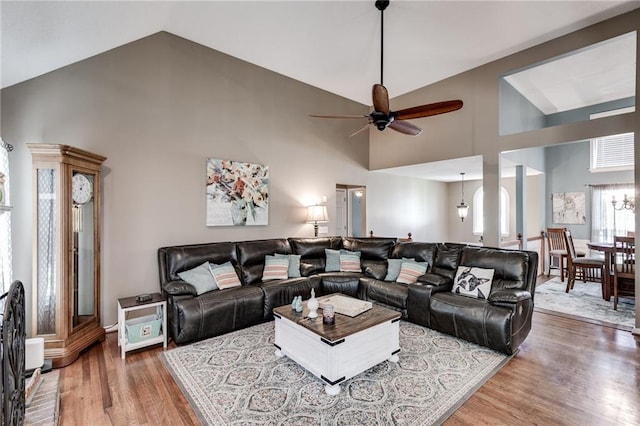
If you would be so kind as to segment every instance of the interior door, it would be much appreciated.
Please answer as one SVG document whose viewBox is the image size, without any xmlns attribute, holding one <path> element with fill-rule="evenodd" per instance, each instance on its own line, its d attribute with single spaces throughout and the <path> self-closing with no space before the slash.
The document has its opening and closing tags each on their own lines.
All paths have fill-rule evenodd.
<svg viewBox="0 0 640 426">
<path fill-rule="evenodd" d="M 340 236 L 347 237 L 347 218 L 348 214 L 347 205 L 347 190 L 344 188 L 336 188 L 336 216 L 335 235 Z"/>
</svg>

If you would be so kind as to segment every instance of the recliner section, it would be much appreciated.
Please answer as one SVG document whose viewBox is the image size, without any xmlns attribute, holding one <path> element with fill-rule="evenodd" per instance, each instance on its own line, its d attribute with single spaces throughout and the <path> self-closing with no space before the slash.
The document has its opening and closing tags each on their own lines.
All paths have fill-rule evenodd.
<svg viewBox="0 0 640 426">
<path fill-rule="evenodd" d="M 299 295 L 308 300 L 312 289 L 319 296 L 338 292 L 400 311 L 404 319 L 509 354 L 514 353 L 530 332 L 538 259 L 537 253 L 473 247 L 449 243 L 399 242 L 388 238 L 353 238 L 327 237 L 323 238 L 295 238 L 185 245 L 159 248 L 158 253 L 160 286 L 168 301 L 168 332 L 177 344 L 193 342 L 250 326 L 273 318 L 273 308 L 291 303 L 293 297 Z M 235 267 L 243 286 L 197 294 L 194 287 L 179 278 L 178 273 L 195 267 L 207 261 L 218 264 L 230 261 Z M 476 299 L 452 293 L 451 289 L 458 265 L 495 269 L 489 300 Z M 300 254 L 302 277 L 262 282 L 265 254 Z M 408 258 L 429 264 L 427 271 L 414 285 L 385 281 L 388 258 Z M 326 248 L 361 252 L 362 273 L 346 272 L 326 272 Z"/>
</svg>

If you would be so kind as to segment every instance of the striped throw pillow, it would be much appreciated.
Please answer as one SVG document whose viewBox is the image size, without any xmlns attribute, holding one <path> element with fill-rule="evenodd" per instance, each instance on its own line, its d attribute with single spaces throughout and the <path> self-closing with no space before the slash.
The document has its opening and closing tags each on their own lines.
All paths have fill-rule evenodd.
<svg viewBox="0 0 640 426">
<path fill-rule="evenodd" d="M 266 255 L 262 278 L 262 281 L 265 281 L 281 279 L 288 279 L 289 257 L 278 257 L 270 255 Z"/>
<path fill-rule="evenodd" d="M 420 263 L 403 259 L 403 260 L 399 275 L 396 281 L 400 283 L 405 283 L 409 284 L 416 283 L 418 278 L 426 272 L 427 268 L 427 263 Z"/>
<path fill-rule="evenodd" d="M 340 256 L 340 272 L 362 272 L 360 262 L 361 252 L 341 251 Z"/>
<path fill-rule="evenodd" d="M 218 265 L 214 264 L 210 264 L 211 272 L 213 276 L 217 286 L 220 289 L 224 289 L 241 286 L 241 283 L 232 264 L 229 262 Z"/>
</svg>

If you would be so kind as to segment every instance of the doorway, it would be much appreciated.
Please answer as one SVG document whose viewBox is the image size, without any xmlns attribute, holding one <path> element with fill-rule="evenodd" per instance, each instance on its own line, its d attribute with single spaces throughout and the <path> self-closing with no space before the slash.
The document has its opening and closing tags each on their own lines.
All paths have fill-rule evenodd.
<svg viewBox="0 0 640 426">
<path fill-rule="evenodd" d="M 346 236 L 358 238 L 366 236 L 366 187 L 359 185 L 348 185 L 336 184 L 336 225 L 335 234 L 338 236 Z"/>
</svg>

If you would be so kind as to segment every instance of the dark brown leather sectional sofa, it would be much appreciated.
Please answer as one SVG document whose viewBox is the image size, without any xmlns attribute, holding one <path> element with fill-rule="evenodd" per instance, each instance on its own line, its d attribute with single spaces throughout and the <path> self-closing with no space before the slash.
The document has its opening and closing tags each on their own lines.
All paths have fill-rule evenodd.
<svg viewBox="0 0 640 426">
<path fill-rule="evenodd" d="M 356 238 L 328 237 L 324 238 L 287 238 L 238 242 L 224 242 L 165 247 L 158 249 L 160 286 L 168 301 L 168 320 L 169 334 L 177 344 L 193 342 L 271 320 L 273 308 L 290 303 L 295 295 L 308 299 L 312 288 L 318 296 L 338 292 L 369 301 L 401 312 L 404 319 L 509 354 L 514 353 L 530 332 L 538 261 L 538 255 L 534 252 L 475 247 L 449 243 L 400 242 L 387 238 Z M 211 291 L 197 296 L 194 287 L 179 279 L 178 273 L 195 267 L 206 261 L 218 264 L 231 261 L 242 283 L 240 287 Z M 495 269 L 490 293 L 487 300 L 451 293 L 452 283 L 459 265 Z M 301 277 L 261 282 L 265 256 L 275 254 L 301 254 Z M 387 272 L 387 259 L 411 258 L 428 263 L 428 270 L 414 285 L 383 281 Z M 327 248 L 361 252 L 362 273 L 348 272 L 325 272 Z"/>
</svg>

